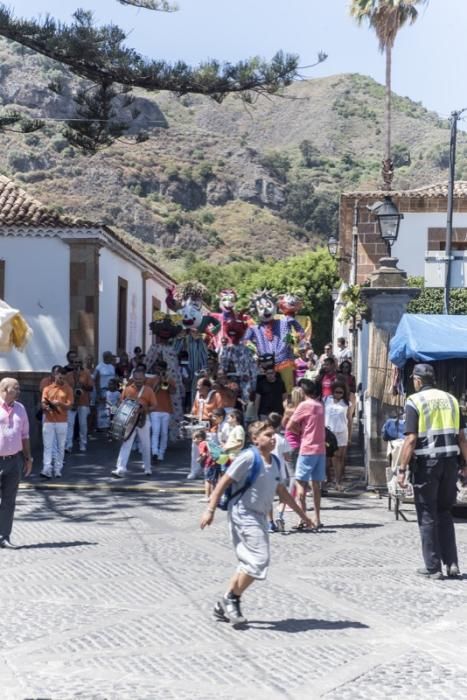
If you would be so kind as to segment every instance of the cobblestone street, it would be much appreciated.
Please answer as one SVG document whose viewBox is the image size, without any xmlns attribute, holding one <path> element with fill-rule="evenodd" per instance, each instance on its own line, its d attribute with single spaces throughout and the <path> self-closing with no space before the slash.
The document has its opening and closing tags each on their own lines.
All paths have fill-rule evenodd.
<svg viewBox="0 0 467 700">
<path fill-rule="evenodd" d="M 324 499 L 323 521 L 326 527 L 320 534 L 290 532 L 272 535 L 272 563 L 268 581 L 253 586 L 244 596 L 244 611 L 250 622 L 248 629 L 236 630 L 212 617 L 213 604 L 224 589 L 235 562 L 228 538 L 225 515 L 219 511 L 213 526 L 202 533 L 197 525 L 203 506 L 200 493 L 181 493 L 168 481 L 166 490 L 50 489 L 21 489 L 12 539 L 24 547 L 15 551 L 0 550 L 0 586 L 2 593 L 0 672 L 2 699 L 137 699 L 296 698 L 466 698 L 465 640 L 467 633 L 467 576 L 458 581 L 424 581 L 414 575 L 415 568 L 421 565 L 418 535 L 413 509 L 409 511 L 410 522 L 395 521 L 385 502 L 369 496 Z M 461 564 L 467 567 L 467 519 L 457 525 Z M 295 515 L 287 513 L 289 527 L 295 523 Z"/>
</svg>

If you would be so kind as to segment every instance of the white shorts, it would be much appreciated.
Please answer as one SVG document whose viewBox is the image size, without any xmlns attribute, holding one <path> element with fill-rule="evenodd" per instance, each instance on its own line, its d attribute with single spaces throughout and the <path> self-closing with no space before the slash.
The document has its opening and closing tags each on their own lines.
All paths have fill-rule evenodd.
<svg viewBox="0 0 467 700">
<path fill-rule="evenodd" d="M 232 506 L 229 510 L 228 516 L 231 536 L 237 558 L 239 563 L 237 568 L 237 572 L 243 572 L 256 579 L 264 580 L 267 575 L 270 558 L 270 551 L 267 516 L 245 508 L 240 503 Z"/>
<path fill-rule="evenodd" d="M 336 438 L 338 447 L 346 447 L 348 444 L 349 440 L 349 436 L 348 431 L 343 431 L 345 432 L 338 432 L 334 433 Z"/>
</svg>

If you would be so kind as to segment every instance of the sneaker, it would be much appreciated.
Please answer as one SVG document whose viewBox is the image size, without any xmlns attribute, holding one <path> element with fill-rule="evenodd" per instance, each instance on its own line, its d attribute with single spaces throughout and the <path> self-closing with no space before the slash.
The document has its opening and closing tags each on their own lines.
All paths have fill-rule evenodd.
<svg viewBox="0 0 467 700">
<path fill-rule="evenodd" d="M 19 546 L 13 544 L 9 539 L 10 538 L 3 537 L 1 538 L 0 539 L 0 548 L 9 549 L 19 549 Z"/>
<path fill-rule="evenodd" d="M 147 470 L 145 469 L 143 473 L 143 474 L 148 476 L 152 475 L 152 470 Z"/>
<path fill-rule="evenodd" d="M 278 517 L 276 520 L 276 525 L 277 531 L 282 532 L 282 533 L 285 532 L 285 523 L 283 518 L 282 517 Z"/>
<path fill-rule="evenodd" d="M 425 568 L 420 568 L 416 570 L 416 572 L 419 576 L 423 576 L 423 577 L 435 580 L 441 580 L 443 579 L 443 575 L 441 571 L 430 571 Z"/>
<path fill-rule="evenodd" d="M 193 480 L 197 478 L 196 475 L 190 472 L 186 477 L 187 480 Z"/>
<path fill-rule="evenodd" d="M 459 568 L 457 564 L 452 564 L 446 567 L 446 574 L 448 578 L 453 579 L 460 578 L 460 572 Z"/>
<path fill-rule="evenodd" d="M 87 450 L 87 448 L 85 447 L 80 447 L 79 450 L 81 453 L 85 453 Z"/>
<path fill-rule="evenodd" d="M 54 476 L 56 478 L 60 479 L 62 477 L 62 473 L 58 471 L 55 471 Z"/>
<path fill-rule="evenodd" d="M 46 479 L 50 479 L 52 478 L 52 474 L 49 472 L 45 472 L 47 471 L 42 470 L 39 475 L 42 478 Z"/>
<path fill-rule="evenodd" d="M 116 469 L 111 472 L 112 477 L 117 478 L 124 478 L 125 475 L 126 477 L 127 472 L 126 470 L 124 471 Z"/>
<path fill-rule="evenodd" d="M 230 592 L 227 596 L 223 596 L 222 600 L 219 601 L 215 609 L 221 609 L 225 617 L 234 627 L 244 625 L 247 621 L 245 617 L 242 614 L 240 606 L 240 597 Z"/>
<path fill-rule="evenodd" d="M 274 521 L 270 521 L 269 523 L 268 530 L 271 534 L 272 533 L 278 532 L 278 527 Z"/>
</svg>

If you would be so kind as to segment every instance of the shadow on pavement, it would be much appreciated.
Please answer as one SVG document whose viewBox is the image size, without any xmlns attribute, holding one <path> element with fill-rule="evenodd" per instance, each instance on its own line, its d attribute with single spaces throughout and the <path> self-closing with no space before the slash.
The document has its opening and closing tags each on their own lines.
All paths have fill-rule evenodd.
<svg viewBox="0 0 467 700">
<path fill-rule="evenodd" d="M 64 548 L 80 546 L 94 546 L 98 544 L 97 542 L 81 541 L 77 540 L 77 541 L 46 542 L 27 545 L 22 545 L 17 548 L 20 549 L 32 549 L 55 548 Z"/>
<path fill-rule="evenodd" d="M 55 520 L 59 518 L 75 523 L 86 522 L 96 522 L 103 526 L 129 520 L 128 510 L 144 506 L 152 506 L 157 509 L 167 512 L 175 512 L 182 508 L 182 497 L 176 493 L 142 492 L 135 491 L 127 492 L 117 492 L 93 490 L 79 491 L 62 491 L 36 490 L 32 510 L 30 497 L 28 492 L 21 492 L 16 503 L 30 507 L 29 511 L 17 516 L 16 519 L 25 522 Z"/>
<path fill-rule="evenodd" d="M 309 618 L 310 619 L 303 619 L 289 618 L 284 620 L 274 621 L 251 620 L 247 623 L 249 628 L 253 628 L 267 630 L 271 630 L 289 633 L 299 633 L 316 629 L 329 630 L 339 630 L 351 628 L 358 629 L 368 629 L 368 625 L 358 622 L 342 620 L 333 621 Z"/>
<path fill-rule="evenodd" d="M 365 523 L 352 523 L 336 524 L 332 525 L 333 528 L 338 529 L 369 529 L 381 527 L 385 525 L 382 523 Z"/>
</svg>

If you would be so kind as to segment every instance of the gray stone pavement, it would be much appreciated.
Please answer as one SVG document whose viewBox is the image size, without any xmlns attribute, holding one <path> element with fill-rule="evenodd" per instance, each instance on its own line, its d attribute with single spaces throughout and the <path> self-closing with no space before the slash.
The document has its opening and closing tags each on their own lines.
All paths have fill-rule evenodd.
<svg viewBox="0 0 467 700">
<path fill-rule="evenodd" d="M 420 580 L 412 573 L 420 563 L 419 539 L 413 511 L 408 511 L 409 522 L 395 521 L 384 501 L 367 495 L 324 499 L 323 521 L 327 527 L 320 534 L 290 532 L 272 535 L 272 564 L 267 582 L 255 584 L 244 596 L 244 610 L 251 624 L 239 631 L 212 618 L 212 609 L 235 565 L 224 514 L 219 512 L 211 528 L 202 532 L 197 527 L 203 506 L 199 493 L 180 493 L 176 485 L 165 490 L 51 489 L 21 489 L 12 539 L 25 546 L 15 551 L 0 550 L 1 623 L 0 628 L 0 700 L 49 699 L 53 700 L 84 699 L 201 700 L 253 698 L 326 698 L 335 699 L 464 698 L 467 693 L 467 579 L 439 582 Z M 467 566 L 467 519 L 457 525 L 461 562 Z M 289 527 L 296 517 L 287 513 Z"/>
</svg>

